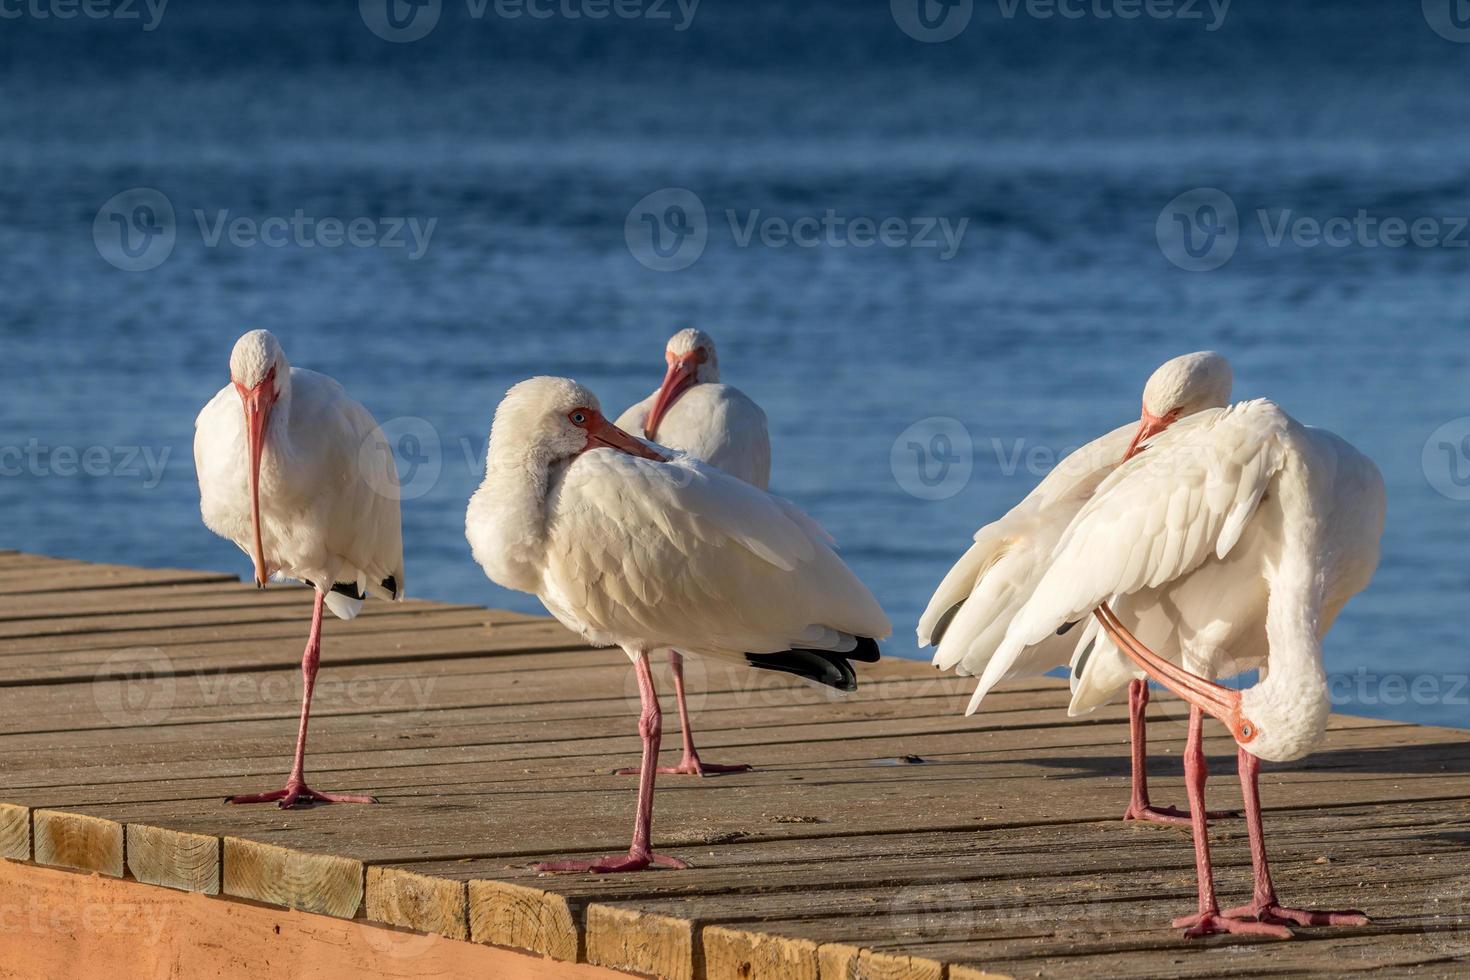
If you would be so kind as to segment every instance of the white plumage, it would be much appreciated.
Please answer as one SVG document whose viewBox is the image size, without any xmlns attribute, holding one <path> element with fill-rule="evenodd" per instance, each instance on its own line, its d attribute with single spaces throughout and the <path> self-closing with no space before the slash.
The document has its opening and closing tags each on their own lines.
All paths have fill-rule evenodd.
<svg viewBox="0 0 1470 980">
<path fill-rule="evenodd" d="M 1374 463 L 1330 432 L 1302 426 L 1269 401 L 1259 400 L 1205 412 L 1176 424 L 1106 479 L 1068 527 L 1033 595 L 1013 620 L 1006 637 L 982 675 L 976 700 L 1005 673 L 1010 659 L 1106 602 L 1126 627 L 1156 654 L 1203 678 L 1213 678 L 1261 667 L 1266 677 L 1242 694 L 1241 713 L 1254 721 L 1255 737 L 1243 742 L 1246 750 L 1268 760 L 1290 760 L 1307 753 L 1321 737 L 1329 710 L 1319 642 L 1346 601 L 1366 586 L 1377 564 L 1385 507 L 1384 485 Z M 1104 635 L 1079 669 L 1073 709 L 1086 710 L 1119 692 L 1120 684 L 1141 674 Z"/>
<path fill-rule="evenodd" d="M 328 591 L 328 607 L 342 619 L 353 618 L 362 601 L 329 591 L 337 583 L 354 586 L 357 595 L 396 599 L 404 593 L 404 570 L 398 483 L 392 452 L 371 414 L 330 377 L 305 369 L 288 367 L 283 356 L 270 362 L 278 370 L 276 403 L 270 414 L 260 466 L 260 529 L 268 574 L 304 581 Z M 213 397 L 197 417 L 194 449 L 204 523 L 217 534 L 237 544 L 248 555 L 252 551 L 250 455 L 240 394 L 229 384 Z"/>
<path fill-rule="evenodd" d="M 935 645 L 934 664 L 965 676 L 985 673 L 1013 618 L 1034 592 L 1065 529 L 1100 485 L 1136 446 L 1182 417 L 1227 404 L 1232 385 L 1231 369 L 1223 356 L 1207 351 L 1178 356 L 1162 364 L 1144 386 L 1140 421 L 1119 427 L 1068 455 L 1032 492 L 1004 516 L 976 532 L 973 544 L 943 579 L 920 620 L 917 631 L 919 646 Z M 1052 634 L 1041 638 L 1008 660 L 985 690 L 998 680 L 1038 675 L 1068 664 L 1078 636 Z"/>
<path fill-rule="evenodd" d="M 497 414 L 487 458 L 487 477 L 470 502 L 466 528 L 475 558 L 497 583 L 537 594 L 554 615 L 594 643 L 645 651 L 666 647 L 745 663 L 746 653 L 774 653 L 798 647 L 836 652 L 853 651 L 857 637 L 882 638 L 892 629 L 877 602 L 834 552 L 828 534 L 795 506 L 684 454 L 662 462 L 600 447 L 583 452 L 575 426 L 566 455 L 549 458 L 517 428 L 529 409 L 546 415 L 545 404 L 568 402 L 553 421 L 579 407 L 597 411 L 597 400 L 585 389 L 551 379 L 534 379 L 512 389 Z"/>
</svg>

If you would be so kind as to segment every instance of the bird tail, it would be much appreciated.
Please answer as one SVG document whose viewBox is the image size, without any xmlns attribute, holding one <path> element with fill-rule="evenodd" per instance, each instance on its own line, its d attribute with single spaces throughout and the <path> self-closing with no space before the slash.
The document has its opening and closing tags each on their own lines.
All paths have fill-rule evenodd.
<svg viewBox="0 0 1470 980">
<path fill-rule="evenodd" d="M 874 663 L 880 659 L 880 653 L 876 640 L 858 636 L 856 646 L 852 651 L 837 652 L 803 649 L 796 649 L 770 654 L 746 654 L 746 661 L 750 666 L 793 674 L 807 680 L 849 693 L 857 690 L 857 677 L 851 661 Z"/>
</svg>

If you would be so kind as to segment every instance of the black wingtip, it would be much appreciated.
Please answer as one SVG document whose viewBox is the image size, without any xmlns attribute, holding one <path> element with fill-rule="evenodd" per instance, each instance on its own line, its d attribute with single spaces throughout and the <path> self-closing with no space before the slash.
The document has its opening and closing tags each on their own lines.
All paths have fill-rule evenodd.
<svg viewBox="0 0 1470 980">
<path fill-rule="evenodd" d="M 795 649 L 779 653 L 746 655 L 747 663 L 753 667 L 789 673 L 849 694 L 857 690 L 857 675 L 848 658 L 858 659 L 862 662 L 876 662 L 879 656 L 877 645 L 872 639 L 861 640 L 857 651 L 848 653 Z"/>
<path fill-rule="evenodd" d="M 1060 636 L 1067 634 L 1072 629 L 1076 626 L 1078 621 L 1073 621 L 1065 623 L 1055 631 L 1055 635 Z"/>
<path fill-rule="evenodd" d="M 355 582 L 336 582 L 332 587 L 331 591 L 345 596 L 354 600 L 364 600 L 367 596 L 360 590 Z"/>
<path fill-rule="evenodd" d="M 400 596 L 398 583 L 395 575 L 390 575 L 381 581 L 381 587 L 396 599 Z"/>
</svg>

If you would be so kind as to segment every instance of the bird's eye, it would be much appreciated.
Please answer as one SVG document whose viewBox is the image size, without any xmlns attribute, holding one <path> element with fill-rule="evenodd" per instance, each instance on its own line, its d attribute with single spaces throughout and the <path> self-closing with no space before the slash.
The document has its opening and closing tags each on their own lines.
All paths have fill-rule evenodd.
<svg viewBox="0 0 1470 980">
<path fill-rule="evenodd" d="M 582 425 L 586 423 L 587 419 L 586 413 L 580 410 L 570 413 L 570 420 L 576 425 Z"/>
</svg>

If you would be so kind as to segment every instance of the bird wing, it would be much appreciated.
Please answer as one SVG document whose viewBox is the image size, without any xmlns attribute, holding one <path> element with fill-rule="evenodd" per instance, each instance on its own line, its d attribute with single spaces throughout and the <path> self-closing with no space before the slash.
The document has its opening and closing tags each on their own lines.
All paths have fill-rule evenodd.
<svg viewBox="0 0 1470 980">
<path fill-rule="evenodd" d="M 551 610 L 597 643 L 628 643 L 742 659 L 746 653 L 775 653 L 798 647 L 842 652 L 854 649 L 857 637 L 882 638 L 892 627 L 873 596 L 837 556 L 818 525 L 793 505 L 688 456 L 660 463 L 604 449 L 585 452 L 567 465 L 549 494 L 546 556 L 541 597 Z"/>
<path fill-rule="evenodd" d="M 1033 593 L 1011 623 L 1005 637 L 980 678 L 971 711 L 1029 645 L 1052 636 L 1059 627 L 1083 617 L 1110 598 L 1164 585 L 1193 571 L 1213 555 L 1223 559 L 1236 544 L 1286 455 L 1282 439 L 1291 420 L 1275 405 L 1262 399 L 1197 414 L 1176 423 L 1153 440 L 1145 451 L 1117 468 L 1100 486 L 1067 527 Z"/>
<path fill-rule="evenodd" d="M 972 546 L 941 582 L 918 625 L 919 645 L 936 644 L 933 662 L 943 669 L 957 668 L 961 675 L 979 674 L 984 670 L 1004 636 L 1013 616 L 1022 608 L 1040 580 L 1050 556 L 1068 524 L 1120 460 L 1137 425 L 1130 422 L 1067 455 L 1025 499 L 1003 517 L 977 531 Z M 1075 642 L 1071 639 L 1054 642 L 1047 639 L 1030 648 L 1006 676 L 1037 675 L 1066 664 Z"/>
<path fill-rule="evenodd" d="M 332 573 L 336 582 L 355 581 L 360 594 L 392 599 L 401 598 L 405 590 L 401 523 L 400 490 L 393 450 L 370 412 L 331 377 L 296 367 L 292 372 L 292 439 L 299 452 L 314 456 L 317 472 L 335 484 L 325 516 L 326 528 L 323 543 L 328 554 L 340 564 Z"/>
</svg>

